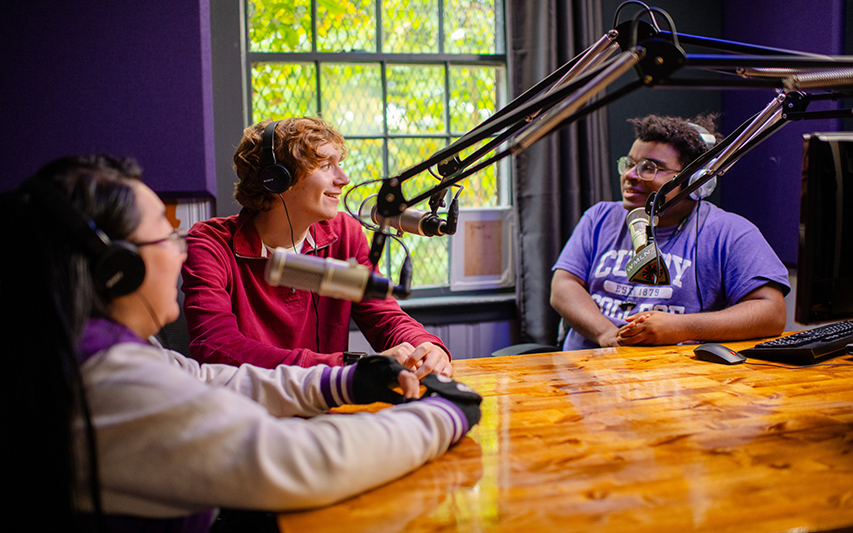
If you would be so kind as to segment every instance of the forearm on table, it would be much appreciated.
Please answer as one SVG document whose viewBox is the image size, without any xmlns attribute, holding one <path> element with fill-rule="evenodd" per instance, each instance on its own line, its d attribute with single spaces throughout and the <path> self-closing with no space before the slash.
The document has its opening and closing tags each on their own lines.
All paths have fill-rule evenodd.
<svg viewBox="0 0 853 533">
<path fill-rule="evenodd" d="M 572 329 L 588 339 L 600 343 L 602 339 L 610 336 L 614 337 L 619 328 L 601 313 L 600 309 L 588 292 L 582 281 L 575 275 L 563 270 L 555 270 L 550 303 Z"/>
<path fill-rule="evenodd" d="M 684 315 L 686 327 L 685 335 L 683 340 L 710 340 L 714 341 L 739 340 L 775 336 L 783 332 L 786 319 L 783 299 L 780 309 L 779 303 L 772 300 L 762 299 L 748 299 L 740 302 L 728 308 L 718 311 Z"/>
<path fill-rule="evenodd" d="M 418 322 L 397 306 L 397 310 L 360 304 L 353 305 L 352 316 L 354 321 L 374 349 L 379 352 L 389 349 L 406 342 L 415 347 L 425 342 L 431 342 L 447 353 L 448 357 L 451 357 L 451 353 L 440 338 L 430 333 Z"/>
<path fill-rule="evenodd" d="M 273 368 L 281 364 L 301 366 L 309 366 L 319 364 L 327 364 L 333 366 L 342 364 L 342 352 L 322 354 L 306 349 L 287 349 L 281 348 L 250 339 L 238 333 L 231 335 L 221 332 L 215 336 L 193 339 L 190 344 L 190 348 L 193 358 L 205 363 L 221 363 L 235 365 L 247 363 L 266 368 Z"/>
</svg>

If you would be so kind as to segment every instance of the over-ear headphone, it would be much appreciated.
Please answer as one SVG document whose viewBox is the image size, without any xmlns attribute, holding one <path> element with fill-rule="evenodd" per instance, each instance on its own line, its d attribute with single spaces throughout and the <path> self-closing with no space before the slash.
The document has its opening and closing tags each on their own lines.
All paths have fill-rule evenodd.
<svg viewBox="0 0 853 533">
<path fill-rule="evenodd" d="M 260 173 L 260 179 L 265 189 L 270 192 L 276 194 L 282 193 L 289 189 L 293 184 L 294 180 L 294 173 L 289 170 L 285 165 L 277 162 L 275 151 L 275 128 L 280 121 L 273 121 L 266 125 L 262 136 L 263 154 L 262 164 L 265 166 Z"/>
<path fill-rule="evenodd" d="M 31 198 L 43 211 L 56 219 L 85 250 L 91 260 L 91 269 L 94 281 L 98 289 L 103 291 L 110 299 L 134 293 L 141 285 L 145 276 L 145 265 L 137 246 L 127 241 L 112 240 L 91 220 L 74 208 L 55 186 L 43 177 L 36 175 L 26 180 L 21 186 L 20 190 Z"/>
<path fill-rule="evenodd" d="M 690 194 L 691 199 L 698 201 L 711 195 L 715 188 L 717 183 L 716 175 Z M 709 150 L 715 146 L 716 142 L 716 138 L 705 128 L 697 124 L 687 122 L 688 125 L 695 129 L 706 145 L 706 150 Z M 690 185 L 702 175 L 697 172 L 692 175 L 689 182 Z"/>
</svg>

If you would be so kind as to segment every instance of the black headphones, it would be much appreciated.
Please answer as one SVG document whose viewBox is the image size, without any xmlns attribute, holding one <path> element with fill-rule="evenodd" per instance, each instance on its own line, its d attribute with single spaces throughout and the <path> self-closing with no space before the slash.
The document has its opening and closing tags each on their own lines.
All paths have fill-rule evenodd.
<svg viewBox="0 0 853 533">
<path fill-rule="evenodd" d="M 262 139 L 263 151 L 263 157 L 262 162 L 264 166 L 260 173 L 260 179 L 265 189 L 270 192 L 276 194 L 282 193 L 289 189 L 293 184 L 294 180 L 294 173 L 289 170 L 285 165 L 277 162 L 275 151 L 275 129 L 280 121 L 272 121 L 265 127 Z"/>
<path fill-rule="evenodd" d="M 91 269 L 94 281 L 98 289 L 102 291 L 111 299 L 130 294 L 140 288 L 145 276 L 145 265 L 137 246 L 127 241 L 113 241 L 91 220 L 84 216 L 70 204 L 58 188 L 43 177 L 36 175 L 26 180 L 20 187 L 21 192 L 29 195 L 42 210 L 55 218 L 85 250 L 91 259 Z"/>
</svg>

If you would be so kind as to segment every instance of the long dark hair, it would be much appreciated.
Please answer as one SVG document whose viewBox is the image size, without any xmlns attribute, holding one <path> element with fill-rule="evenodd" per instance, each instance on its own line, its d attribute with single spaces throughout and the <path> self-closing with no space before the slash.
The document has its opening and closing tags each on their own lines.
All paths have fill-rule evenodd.
<svg viewBox="0 0 853 533">
<path fill-rule="evenodd" d="M 92 316 L 109 316 L 110 300 L 95 286 L 91 272 L 92 257 L 68 230 L 66 223 L 23 188 L 0 196 L 0 215 L 5 232 L 0 270 L 0 329 L 5 356 L 3 362 L 7 378 L 4 385 L 7 437 L 1 439 L 9 449 L 2 457 L 10 470 L 2 476 L 13 494 L 3 502 L 9 506 L 3 520 L 18 518 L 46 530 L 74 530 L 76 510 L 84 494 L 77 493 L 77 473 L 88 472 L 88 495 L 97 513 L 101 514 L 94 435 L 85 397 L 76 346 L 85 322 Z M 141 171 L 133 160 L 94 156 L 61 158 L 46 165 L 31 179 L 45 180 L 57 188 L 73 208 L 116 241 L 128 238 L 140 221 L 131 180 L 138 179 Z M 85 450 L 74 450 L 74 420 L 84 420 Z"/>
</svg>

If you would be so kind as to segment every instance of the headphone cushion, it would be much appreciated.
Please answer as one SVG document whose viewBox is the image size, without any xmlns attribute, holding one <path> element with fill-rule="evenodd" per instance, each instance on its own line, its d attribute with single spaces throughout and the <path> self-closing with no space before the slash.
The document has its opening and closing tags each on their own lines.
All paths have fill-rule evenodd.
<svg viewBox="0 0 853 533">
<path fill-rule="evenodd" d="M 690 198 L 697 201 L 706 198 L 712 194 L 717 184 L 717 177 L 715 176 L 706 182 L 697 189 L 690 194 Z M 693 183 L 697 178 L 695 174 L 691 178 L 689 183 Z"/>
<path fill-rule="evenodd" d="M 291 174 L 287 168 L 278 164 L 265 167 L 260 174 L 261 181 L 265 189 L 270 192 L 276 194 L 282 193 L 289 189 L 292 184 L 292 178 Z"/>
<path fill-rule="evenodd" d="M 94 280 L 113 298 L 130 294 L 137 290 L 141 285 L 145 276 L 145 265 L 137 246 L 124 241 L 114 241 L 102 255 L 98 257 L 93 267 Z"/>
</svg>

